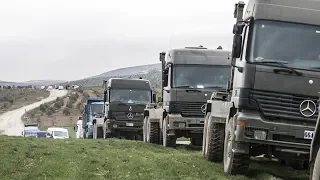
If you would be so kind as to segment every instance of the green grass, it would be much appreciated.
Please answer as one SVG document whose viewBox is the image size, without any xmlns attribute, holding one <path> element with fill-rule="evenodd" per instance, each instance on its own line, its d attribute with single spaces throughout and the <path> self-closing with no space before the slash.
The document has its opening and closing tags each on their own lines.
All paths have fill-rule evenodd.
<svg viewBox="0 0 320 180">
<path fill-rule="evenodd" d="M 286 167 L 277 167 L 275 163 L 270 161 L 261 163 L 257 162 L 252 163 L 248 177 L 240 176 L 236 176 L 228 177 L 224 176 L 222 165 L 206 161 L 202 156 L 200 151 L 192 150 L 185 146 L 181 146 L 176 149 L 166 148 L 156 145 L 152 145 L 141 142 L 111 139 L 105 140 L 92 140 L 74 139 L 62 140 L 15 137 L 0 136 L 0 176 L 2 180 L 6 179 L 10 180 L 19 179 L 40 179 L 70 180 L 74 179 L 78 180 L 101 179 L 119 179 L 123 180 L 128 179 L 140 180 L 145 179 L 158 179 L 169 180 L 173 179 L 202 180 L 218 180 L 229 179 L 238 180 L 257 179 L 262 180 L 266 179 L 271 180 L 280 179 L 273 176 L 283 177 L 289 179 L 306 179 L 304 173 L 294 171 L 290 168 Z M 272 168 L 272 171 L 264 167 Z"/>
</svg>

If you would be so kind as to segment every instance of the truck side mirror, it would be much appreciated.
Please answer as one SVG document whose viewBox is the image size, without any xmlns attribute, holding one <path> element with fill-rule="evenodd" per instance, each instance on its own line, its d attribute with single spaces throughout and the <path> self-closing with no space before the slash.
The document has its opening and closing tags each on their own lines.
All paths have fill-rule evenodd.
<svg viewBox="0 0 320 180">
<path fill-rule="evenodd" d="M 108 94 L 106 93 L 108 93 L 106 89 L 104 92 L 104 102 L 108 102 L 107 101 Z"/>
<path fill-rule="evenodd" d="M 152 102 L 156 102 L 157 98 L 156 94 L 152 94 Z"/>
<path fill-rule="evenodd" d="M 235 34 L 233 40 L 232 54 L 232 58 L 240 58 L 242 46 L 242 36 L 238 34 Z M 236 62 L 232 62 L 234 61 L 233 59 L 231 63 L 234 67 L 235 63 Z"/>
</svg>

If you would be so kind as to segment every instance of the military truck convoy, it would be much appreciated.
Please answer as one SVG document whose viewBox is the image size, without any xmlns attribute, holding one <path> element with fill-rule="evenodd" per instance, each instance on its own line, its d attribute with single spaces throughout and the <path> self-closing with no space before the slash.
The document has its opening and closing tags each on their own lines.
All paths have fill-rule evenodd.
<svg viewBox="0 0 320 180">
<path fill-rule="evenodd" d="M 320 1 L 286 0 L 249 0 L 246 10 L 243 2 L 235 3 L 234 16 L 236 22 L 233 27 L 233 43 L 232 52 L 221 49 L 209 49 L 202 47 L 188 47 L 160 53 L 162 77 L 161 97 L 157 99 L 148 80 L 114 78 L 104 81 L 103 116 L 102 135 L 104 139 L 112 137 L 142 140 L 147 143 L 161 144 L 166 147 L 175 147 L 177 138 L 182 137 L 190 138 L 193 145 L 202 145 L 202 151 L 207 160 L 217 162 L 223 162 L 225 175 L 247 174 L 250 162 L 250 157 L 264 155 L 271 158 L 276 158 L 295 168 L 307 168 L 310 164 L 311 178 L 319 180 L 320 162 L 320 116 L 317 123 L 318 109 L 316 105 L 320 83 L 320 53 L 319 49 L 320 35 Z M 86 137 L 93 136 L 89 127 L 91 120 L 83 120 Z"/>
</svg>

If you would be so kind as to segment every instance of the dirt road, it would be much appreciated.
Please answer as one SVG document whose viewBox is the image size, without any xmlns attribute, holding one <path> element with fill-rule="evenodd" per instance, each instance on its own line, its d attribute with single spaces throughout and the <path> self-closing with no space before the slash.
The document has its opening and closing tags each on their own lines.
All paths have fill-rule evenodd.
<svg viewBox="0 0 320 180">
<path fill-rule="evenodd" d="M 3 134 L 10 136 L 21 136 L 21 132 L 22 132 L 24 128 L 24 124 L 21 120 L 21 118 L 26 111 L 29 111 L 35 108 L 40 106 L 43 103 L 49 102 L 54 100 L 58 97 L 61 97 L 66 95 L 67 94 L 67 90 L 60 90 L 52 89 L 54 90 L 50 90 L 50 96 L 40 101 L 23 107 L 15 110 L 11 111 L 5 113 L 0 116 L 0 131 Z"/>
</svg>

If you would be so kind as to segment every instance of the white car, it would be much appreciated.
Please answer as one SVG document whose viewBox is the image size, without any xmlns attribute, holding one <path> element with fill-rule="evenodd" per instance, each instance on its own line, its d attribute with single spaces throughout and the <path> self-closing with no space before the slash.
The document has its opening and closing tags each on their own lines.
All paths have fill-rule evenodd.
<svg viewBox="0 0 320 180">
<path fill-rule="evenodd" d="M 69 138 L 69 134 L 67 129 L 63 128 L 53 127 L 51 127 L 47 129 L 47 138 L 60 139 L 64 139 Z"/>
</svg>

